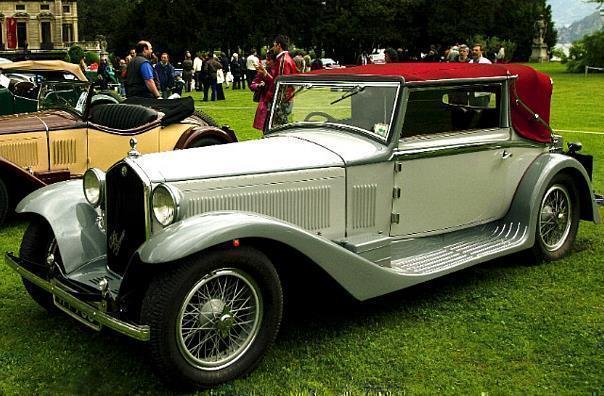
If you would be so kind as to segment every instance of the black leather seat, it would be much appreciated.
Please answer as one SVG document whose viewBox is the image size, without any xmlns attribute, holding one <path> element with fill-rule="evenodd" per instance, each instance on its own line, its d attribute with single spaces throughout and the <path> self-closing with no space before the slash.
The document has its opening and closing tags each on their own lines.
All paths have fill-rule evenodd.
<svg viewBox="0 0 604 396">
<path fill-rule="evenodd" d="M 93 107 L 90 118 L 90 122 L 113 129 L 124 130 L 134 129 L 149 123 L 157 119 L 158 115 L 157 111 L 149 108 L 138 105 L 124 104 L 101 104 Z"/>
</svg>

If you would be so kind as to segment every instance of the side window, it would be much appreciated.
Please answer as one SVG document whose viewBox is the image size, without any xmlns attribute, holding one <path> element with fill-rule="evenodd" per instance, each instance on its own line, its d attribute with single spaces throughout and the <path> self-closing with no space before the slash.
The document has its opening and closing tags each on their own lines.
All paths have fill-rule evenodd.
<svg viewBox="0 0 604 396">
<path fill-rule="evenodd" d="M 430 135 L 456 131 L 495 128 L 500 126 L 501 112 L 501 83 L 491 85 L 432 88 L 428 89 L 412 90 L 409 95 L 401 138 L 423 135 Z"/>
</svg>

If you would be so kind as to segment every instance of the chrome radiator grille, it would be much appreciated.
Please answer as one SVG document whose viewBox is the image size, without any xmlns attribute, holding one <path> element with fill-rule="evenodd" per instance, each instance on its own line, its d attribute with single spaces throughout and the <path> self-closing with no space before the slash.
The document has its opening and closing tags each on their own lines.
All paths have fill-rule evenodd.
<svg viewBox="0 0 604 396">
<path fill-rule="evenodd" d="M 107 260 L 109 268 L 116 273 L 123 274 L 132 255 L 146 239 L 145 190 L 144 183 L 130 166 L 124 163 L 120 163 L 110 169 L 106 176 L 106 226 L 108 247 L 107 252 Z"/>
</svg>

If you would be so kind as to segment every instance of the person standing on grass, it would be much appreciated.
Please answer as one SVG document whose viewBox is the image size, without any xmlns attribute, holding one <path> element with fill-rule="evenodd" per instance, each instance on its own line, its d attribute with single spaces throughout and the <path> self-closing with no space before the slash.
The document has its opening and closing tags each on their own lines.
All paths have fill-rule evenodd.
<svg viewBox="0 0 604 396">
<path fill-rule="evenodd" d="M 168 54 L 164 52 L 161 55 L 160 61 L 155 66 L 159 80 L 162 97 L 165 99 L 169 97 L 170 93 L 174 86 L 175 78 L 175 71 L 173 65 L 169 62 L 169 58 Z"/>
<path fill-rule="evenodd" d="M 269 51 L 267 54 L 266 62 L 268 70 L 263 67 L 259 67 L 255 78 L 249 86 L 251 90 L 255 92 L 260 91 L 260 97 L 256 111 L 253 126 L 256 129 L 263 131 L 268 114 L 268 109 L 273 96 L 272 92 L 274 88 L 274 80 L 271 72 L 274 68 L 276 62 L 275 55 Z"/>
<path fill-rule="evenodd" d="M 136 46 L 136 56 L 128 63 L 125 82 L 126 93 L 128 97 L 160 98 L 161 96 L 154 79 L 154 71 L 151 65 L 150 61 L 153 49 L 149 41 L 140 41 Z"/>
<path fill-rule="evenodd" d="M 256 50 L 252 49 L 249 56 L 247 57 L 246 62 L 246 75 L 248 86 L 251 84 L 254 79 L 256 75 L 256 69 L 259 63 L 259 59 L 256 55 Z"/>
<path fill-rule="evenodd" d="M 183 63 L 183 67 L 182 78 L 185 84 L 185 91 L 190 93 L 191 89 L 191 84 L 193 76 L 193 61 L 191 58 L 191 53 L 188 51 L 186 51 L 185 56 Z"/>
</svg>

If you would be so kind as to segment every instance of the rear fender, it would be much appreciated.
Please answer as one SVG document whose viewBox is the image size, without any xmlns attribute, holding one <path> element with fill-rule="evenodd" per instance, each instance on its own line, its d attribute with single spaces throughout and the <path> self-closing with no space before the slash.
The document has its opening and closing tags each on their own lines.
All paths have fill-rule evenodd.
<svg viewBox="0 0 604 396">
<path fill-rule="evenodd" d="M 357 299 L 362 300 L 393 291 L 412 283 L 398 276 L 390 269 L 381 267 L 349 251 L 334 242 L 277 219 L 248 212 L 212 212 L 185 219 L 166 228 L 145 242 L 137 252 L 140 259 L 140 266 L 158 266 L 164 263 L 171 263 L 218 245 L 232 243 L 234 239 L 260 238 L 279 242 L 303 254 L 322 268 L 347 291 Z M 287 258 L 284 262 L 287 266 Z"/>
<path fill-rule="evenodd" d="M 191 146 L 197 140 L 207 137 L 213 137 L 223 143 L 230 143 L 238 141 L 233 134 L 216 127 L 210 126 L 198 126 L 187 129 L 181 136 L 175 145 L 174 150 L 179 149 L 185 149 Z"/>
<path fill-rule="evenodd" d="M 17 205 L 16 213 L 32 213 L 42 216 L 50 225 L 56 238 L 65 271 L 68 274 L 83 264 L 102 255 L 106 254 L 106 235 L 99 227 L 98 220 L 99 216 L 97 212 L 85 199 L 83 192 L 81 180 L 73 180 L 50 185 L 37 190 L 27 196 Z"/>
<path fill-rule="evenodd" d="M 575 159 L 567 155 L 555 153 L 546 153 L 537 158 L 531 165 L 521 180 L 511 205 L 510 209 L 505 218 L 506 222 L 528 224 L 528 233 L 527 247 L 534 244 L 536 228 L 541 200 L 549 184 L 556 175 L 562 172 L 570 174 L 574 181 L 578 192 L 581 206 L 581 219 L 592 221 L 597 224 L 601 221 L 599 212 L 591 186 L 589 176 L 583 166 Z"/>
</svg>

